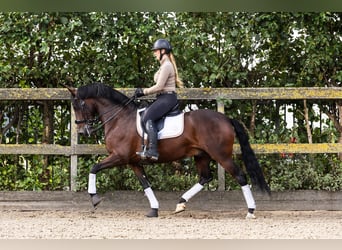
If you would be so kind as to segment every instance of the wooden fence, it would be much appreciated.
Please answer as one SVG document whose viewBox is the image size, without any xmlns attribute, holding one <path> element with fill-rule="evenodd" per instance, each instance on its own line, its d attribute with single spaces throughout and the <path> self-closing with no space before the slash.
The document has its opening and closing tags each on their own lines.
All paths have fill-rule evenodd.
<svg viewBox="0 0 342 250">
<path fill-rule="evenodd" d="M 239 100 L 304 100 L 342 99 L 342 88 L 186 88 L 178 90 L 178 96 L 180 100 L 215 100 L 217 103 L 217 110 L 224 113 L 224 105 L 222 100 L 226 99 Z M 71 107 L 71 137 L 70 146 L 42 144 L 0 144 L 0 154 L 29 154 L 52 155 L 61 155 L 70 156 L 70 177 L 71 175 L 70 187 L 71 191 L 76 189 L 75 177 L 77 176 L 77 157 L 80 155 L 96 154 L 103 155 L 107 154 L 104 145 L 78 144 L 78 137 L 76 127 L 74 123 L 75 118 L 73 110 Z M 294 144 L 281 143 L 277 144 L 252 144 L 252 147 L 257 154 L 288 153 L 338 153 L 342 152 L 342 144 L 336 143 Z M 0 88 L 0 101 L 3 100 L 69 100 L 71 95 L 68 90 L 59 88 L 34 89 Z M 218 190 L 224 190 L 225 184 L 223 167 L 218 167 Z M 134 89 L 123 88 L 118 90 L 129 96 L 133 95 Z M 234 144 L 234 152 L 239 154 L 239 146 Z"/>
</svg>

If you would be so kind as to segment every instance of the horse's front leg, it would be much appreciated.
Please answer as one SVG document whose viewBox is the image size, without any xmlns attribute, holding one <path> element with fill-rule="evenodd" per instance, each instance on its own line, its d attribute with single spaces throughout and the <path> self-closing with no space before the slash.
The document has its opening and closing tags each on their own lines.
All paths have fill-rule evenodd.
<svg viewBox="0 0 342 250">
<path fill-rule="evenodd" d="M 143 166 L 137 165 L 133 165 L 135 166 L 131 166 L 132 169 L 140 182 L 149 201 L 151 209 L 146 215 L 148 217 L 158 217 L 159 202 L 155 196 L 147 177 L 144 169 Z"/>
<path fill-rule="evenodd" d="M 89 174 L 88 187 L 88 192 L 91 198 L 92 206 L 96 209 L 103 199 L 104 198 L 100 198 L 97 194 L 96 185 L 96 174 L 100 171 L 107 168 L 112 167 L 118 164 L 118 157 L 115 155 L 111 155 L 109 156 L 99 163 L 95 164 L 92 168 Z"/>
</svg>

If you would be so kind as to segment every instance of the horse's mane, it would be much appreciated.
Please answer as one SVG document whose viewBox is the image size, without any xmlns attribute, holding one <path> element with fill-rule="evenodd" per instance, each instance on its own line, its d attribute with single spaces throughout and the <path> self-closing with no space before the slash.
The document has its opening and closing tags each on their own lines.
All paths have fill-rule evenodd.
<svg viewBox="0 0 342 250">
<path fill-rule="evenodd" d="M 94 98 L 104 98 L 111 101 L 112 103 L 117 104 L 127 104 L 129 99 L 127 96 L 111 87 L 102 83 L 94 82 L 96 83 L 94 83 L 79 87 L 77 90 L 77 97 L 81 99 Z"/>
</svg>

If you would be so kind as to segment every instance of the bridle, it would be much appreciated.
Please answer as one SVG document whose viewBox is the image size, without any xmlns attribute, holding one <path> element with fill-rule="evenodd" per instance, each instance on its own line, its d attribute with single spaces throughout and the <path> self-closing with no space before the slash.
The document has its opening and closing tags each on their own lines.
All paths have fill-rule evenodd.
<svg viewBox="0 0 342 250">
<path fill-rule="evenodd" d="M 136 96 L 135 95 L 130 98 L 122 105 L 120 109 L 117 110 L 103 122 L 99 124 L 94 128 L 93 128 L 96 124 L 100 122 L 100 117 L 104 115 L 113 111 L 116 107 L 117 106 L 114 106 L 108 110 L 100 114 L 96 117 L 93 119 L 88 119 L 89 109 L 83 99 L 77 99 L 77 98 L 74 100 L 79 100 L 79 103 L 81 108 L 82 116 L 87 118 L 80 120 L 75 120 L 75 124 L 85 124 L 84 127 L 88 136 L 90 136 L 92 133 L 97 131 L 103 127 L 116 116 L 129 104 L 133 101 L 135 100 Z"/>
</svg>

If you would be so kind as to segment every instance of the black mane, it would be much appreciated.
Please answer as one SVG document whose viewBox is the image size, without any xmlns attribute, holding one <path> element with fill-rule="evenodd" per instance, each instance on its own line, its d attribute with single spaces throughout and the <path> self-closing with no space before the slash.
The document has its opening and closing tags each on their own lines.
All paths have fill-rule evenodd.
<svg viewBox="0 0 342 250">
<path fill-rule="evenodd" d="M 110 100 L 112 103 L 117 104 L 127 104 L 129 98 L 125 95 L 109 86 L 106 85 L 102 83 L 93 83 L 88 85 L 82 86 L 77 89 L 77 97 L 81 99 L 94 98 L 104 98 Z"/>
</svg>

